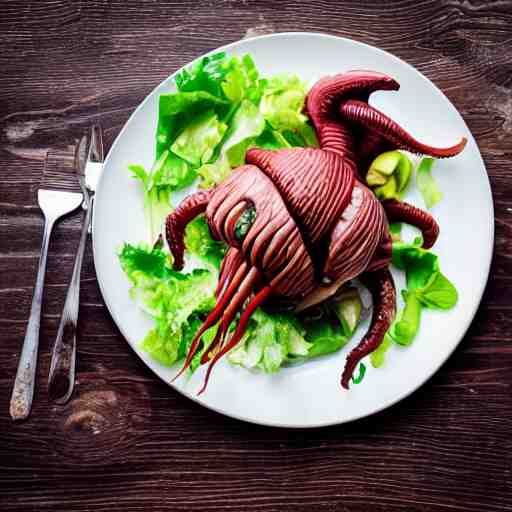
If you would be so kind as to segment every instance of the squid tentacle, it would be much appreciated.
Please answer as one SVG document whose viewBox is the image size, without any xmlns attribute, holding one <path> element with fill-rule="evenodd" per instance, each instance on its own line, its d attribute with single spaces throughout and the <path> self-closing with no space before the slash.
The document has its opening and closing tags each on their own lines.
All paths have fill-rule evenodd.
<svg viewBox="0 0 512 512">
<path fill-rule="evenodd" d="M 173 383 L 189 367 L 198 348 L 201 338 L 205 331 L 214 325 L 221 317 L 229 301 L 237 291 L 238 286 L 243 284 L 249 272 L 246 264 L 242 264 L 238 269 L 233 278 L 222 295 L 218 300 L 214 308 L 209 314 L 195 335 L 190 346 L 186 359 L 181 369 L 173 379 Z"/>
<path fill-rule="evenodd" d="M 267 298 L 271 293 L 274 288 L 270 285 L 260 290 L 254 298 L 249 303 L 241 315 L 240 320 L 234 333 L 226 345 L 220 350 L 219 350 L 211 360 L 206 373 L 203 386 L 197 395 L 201 394 L 206 390 L 212 369 L 219 359 L 222 357 L 239 343 L 245 333 L 249 321 L 253 313 Z"/>
<path fill-rule="evenodd" d="M 358 145 L 357 150 L 358 171 L 361 179 L 364 180 L 371 164 L 376 157 L 382 153 L 396 148 L 382 136 L 378 133 L 372 130 L 364 130 Z"/>
<path fill-rule="evenodd" d="M 223 344 L 230 325 L 235 318 L 238 312 L 247 298 L 251 295 L 254 284 L 259 279 L 260 275 L 259 271 L 253 267 L 250 271 L 237 292 L 233 297 L 230 303 L 226 309 L 221 319 L 221 322 L 215 337 L 207 351 L 203 355 L 201 361 L 202 364 L 206 363 L 209 359 L 209 357 L 215 350 L 219 344 Z"/>
<path fill-rule="evenodd" d="M 423 243 L 422 247 L 426 249 L 430 249 L 436 241 L 439 234 L 440 229 L 438 224 L 432 216 L 427 212 L 408 203 L 394 199 L 388 199 L 381 202 L 388 218 L 389 222 L 404 222 L 418 228 L 422 233 L 423 239 Z"/>
<path fill-rule="evenodd" d="M 184 252 L 185 248 L 184 241 L 185 227 L 197 216 L 205 212 L 213 192 L 213 189 L 203 191 L 199 191 L 186 197 L 180 204 L 177 209 L 168 216 L 166 222 L 166 236 L 170 250 L 174 258 L 173 268 L 180 271 L 184 265 Z"/>
<path fill-rule="evenodd" d="M 349 354 L 347 358 L 341 379 L 342 388 L 349 389 L 349 382 L 352 376 L 354 370 L 361 359 L 377 349 L 382 342 L 385 334 L 389 328 L 396 314 L 396 291 L 392 276 L 388 267 L 374 272 L 369 272 L 364 275 L 364 281 L 372 296 L 373 304 L 373 310 L 370 328 L 365 336 L 360 342 Z"/>
<path fill-rule="evenodd" d="M 387 140 L 401 149 L 407 150 L 414 153 L 423 154 L 438 158 L 452 157 L 460 153 L 467 143 L 467 139 L 463 137 L 460 142 L 450 147 L 442 148 L 433 147 L 422 143 L 415 139 L 398 124 L 383 113 L 364 102 L 359 100 L 348 100 L 340 105 L 339 111 L 343 119 L 362 125 L 364 128 L 375 131 Z"/>
</svg>

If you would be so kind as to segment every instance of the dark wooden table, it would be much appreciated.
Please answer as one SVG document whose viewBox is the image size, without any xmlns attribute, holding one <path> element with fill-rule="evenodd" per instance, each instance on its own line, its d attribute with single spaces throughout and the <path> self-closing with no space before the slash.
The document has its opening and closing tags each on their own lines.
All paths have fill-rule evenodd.
<svg viewBox="0 0 512 512">
<path fill-rule="evenodd" d="M 59 0 L 14 2 L 3 0 L 0 7 L 0 511 L 182 511 L 203 510 L 310 511 L 512 511 L 512 257 L 512 1 L 403 1 L 361 6 L 361 2 L 222 1 L 160 2 L 89 0 L 78 2 Z M 28 316 L 42 233 L 42 219 L 35 200 L 45 151 L 70 148 L 83 129 L 94 121 L 102 122 L 110 144 L 138 103 L 166 76 L 198 55 L 227 42 L 271 31 L 322 31 L 374 44 L 410 62 L 441 88 L 461 112 L 480 145 L 492 184 L 496 213 L 496 245 L 490 280 L 480 310 L 463 342 L 435 377 L 405 401 L 375 416 L 343 426 L 315 430 L 293 431 L 253 426 L 212 413 L 177 394 L 150 373 L 128 347 L 110 317 L 100 295 L 89 246 L 82 276 L 78 385 L 73 400 L 65 407 L 49 406 L 46 394 L 50 340 L 54 339 L 79 233 L 79 217 L 68 218 L 58 226 L 51 244 L 44 302 L 37 391 L 31 419 L 14 425 L 8 417 L 8 400 Z"/>
</svg>

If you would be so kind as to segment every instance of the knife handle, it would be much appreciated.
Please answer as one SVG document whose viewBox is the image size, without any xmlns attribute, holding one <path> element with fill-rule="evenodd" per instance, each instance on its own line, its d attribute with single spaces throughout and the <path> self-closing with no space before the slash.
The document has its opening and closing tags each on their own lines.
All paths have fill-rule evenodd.
<svg viewBox="0 0 512 512">
<path fill-rule="evenodd" d="M 88 204 L 82 228 L 80 240 L 74 264 L 72 277 L 69 285 L 56 339 L 52 350 L 50 368 L 48 380 L 48 389 L 49 399 L 59 404 L 65 404 L 71 396 L 73 391 L 75 380 L 76 350 L 76 338 L 79 307 L 80 283 L 80 277 L 83 258 L 92 211 L 93 203 L 92 197 Z"/>
</svg>

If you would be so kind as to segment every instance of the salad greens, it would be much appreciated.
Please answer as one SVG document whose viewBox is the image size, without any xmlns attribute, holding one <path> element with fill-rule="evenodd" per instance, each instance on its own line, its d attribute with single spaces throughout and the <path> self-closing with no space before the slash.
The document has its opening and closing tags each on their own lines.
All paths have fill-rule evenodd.
<svg viewBox="0 0 512 512">
<path fill-rule="evenodd" d="M 284 364 L 302 362 L 308 359 L 336 352 L 346 344 L 352 336 L 359 323 L 362 309 L 361 301 L 357 289 L 350 289 L 318 307 L 314 311 L 303 315 L 267 313 L 258 309 L 253 316 L 248 330 L 242 341 L 228 356 L 230 362 L 249 369 L 258 368 L 268 372 L 275 372 Z"/>
<path fill-rule="evenodd" d="M 142 342 L 142 348 L 161 364 L 169 366 L 185 356 L 194 335 L 215 303 L 214 293 L 218 277 L 218 269 L 225 250 L 221 243 L 211 240 L 205 220 L 201 217 L 187 227 L 186 240 L 187 250 L 195 255 L 206 266 L 187 273 L 172 271 L 172 261 L 161 247 L 151 247 L 143 244 L 136 246 L 125 244 L 119 254 L 120 263 L 132 284 L 130 293 L 133 300 L 154 319 L 155 325 Z M 351 289 L 321 307 L 314 318 L 309 316 L 299 317 L 292 314 L 270 314 L 260 309 L 253 314 L 249 327 L 242 341 L 227 357 L 231 362 L 249 369 L 258 368 L 266 372 L 274 372 L 284 365 L 335 352 L 345 345 L 357 327 L 362 307 L 358 293 L 355 289 Z M 198 365 L 202 355 L 213 338 L 216 328 L 211 328 L 202 337 L 202 347 L 191 366 L 193 371 Z"/>
<path fill-rule="evenodd" d="M 243 164 L 247 149 L 252 146 L 271 148 L 317 145 L 315 133 L 306 116 L 301 113 L 308 87 L 295 76 L 281 75 L 267 79 L 261 78 L 250 56 L 228 56 L 223 52 L 200 58 L 189 68 L 179 72 L 175 79 L 177 91 L 160 94 L 156 144 L 156 161 L 148 172 L 142 165 L 130 165 L 131 174 L 143 185 L 146 216 L 150 229 L 151 241 L 159 234 L 164 217 L 169 211 L 173 192 L 186 188 L 197 180 L 199 186 L 208 188 L 222 181 L 233 168 Z"/>
</svg>

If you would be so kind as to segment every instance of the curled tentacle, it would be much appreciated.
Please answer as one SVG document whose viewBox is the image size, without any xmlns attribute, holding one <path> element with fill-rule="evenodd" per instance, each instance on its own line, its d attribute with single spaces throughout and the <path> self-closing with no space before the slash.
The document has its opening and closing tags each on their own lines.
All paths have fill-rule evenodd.
<svg viewBox="0 0 512 512">
<path fill-rule="evenodd" d="M 272 286 L 267 286 L 260 290 L 257 294 L 249 303 L 241 315 L 240 320 L 235 331 L 227 344 L 218 351 L 211 360 L 207 370 L 203 386 L 198 393 L 198 395 L 204 392 L 207 386 L 210 376 L 212 370 L 217 361 L 239 343 L 243 336 L 247 328 L 248 323 L 254 311 L 265 301 L 272 291 Z"/>
<path fill-rule="evenodd" d="M 310 90 L 306 99 L 306 110 L 314 125 L 317 130 L 329 119 L 333 119 L 335 114 L 336 107 L 342 99 L 350 97 L 359 97 L 365 99 L 373 92 L 379 90 L 399 90 L 399 84 L 392 78 L 382 73 L 370 71 L 361 70 L 359 71 L 351 71 L 341 74 L 320 79 Z"/>
<path fill-rule="evenodd" d="M 430 249 L 436 241 L 439 234 L 439 225 L 429 213 L 405 202 L 394 199 L 382 200 L 382 204 L 388 218 L 389 222 L 403 222 L 415 226 L 422 232 L 423 240 L 423 248 Z"/>
<path fill-rule="evenodd" d="M 342 103 L 338 109 L 343 119 L 356 123 L 379 134 L 391 143 L 402 149 L 415 153 L 428 155 L 438 158 L 452 157 L 460 153 L 464 148 L 467 142 L 467 138 L 462 138 L 460 142 L 453 146 L 445 148 L 438 148 L 423 144 L 415 139 L 394 121 L 378 110 L 372 107 L 365 102 L 357 100 L 349 100 Z"/>
<path fill-rule="evenodd" d="M 192 341 L 185 361 L 181 369 L 173 379 L 173 381 L 183 374 L 183 373 L 190 365 L 200 343 L 201 337 L 209 328 L 216 324 L 224 313 L 228 303 L 237 292 L 237 288 L 243 286 L 251 272 L 244 262 L 235 273 L 233 278 L 224 291 L 218 300 L 214 308 L 209 314 L 204 322 L 195 335 Z"/>
<path fill-rule="evenodd" d="M 261 277 L 261 275 L 256 268 L 252 268 L 249 272 L 244 280 L 241 284 L 239 289 L 235 294 L 223 314 L 215 337 L 208 349 L 203 356 L 201 360 L 202 364 L 208 361 L 210 355 L 214 353 L 219 345 L 222 346 L 230 326 L 234 319 L 246 300 L 251 294 L 256 281 Z"/>
<path fill-rule="evenodd" d="M 190 195 L 183 200 L 175 211 L 170 214 L 166 220 L 166 236 L 169 247 L 174 259 L 173 266 L 175 270 L 181 270 L 184 265 L 184 236 L 186 225 L 196 217 L 205 211 L 212 195 L 213 190 L 211 190 L 199 191 Z"/>
<path fill-rule="evenodd" d="M 217 298 L 224 292 L 226 286 L 232 279 L 238 269 L 244 261 L 242 253 L 237 248 L 230 248 L 225 255 L 220 267 L 219 278 L 214 296 Z"/>
<path fill-rule="evenodd" d="M 388 267 L 374 272 L 366 273 L 364 281 L 372 295 L 373 305 L 373 310 L 371 324 L 367 333 L 358 345 L 349 353 L 341 379 L 341 384 L 345 389 L 349 389 L 349 382 L 352 376 L 353 372 L 360 360 L 378 348 L 381 343 L 395 316 L 396 310 L 396 292 L 392 276 Z"/>
</svg>

